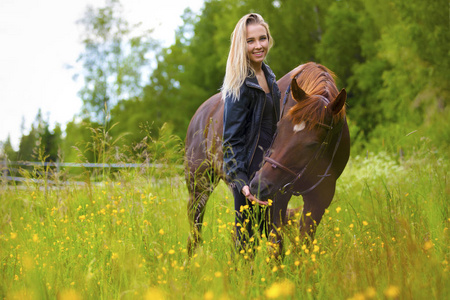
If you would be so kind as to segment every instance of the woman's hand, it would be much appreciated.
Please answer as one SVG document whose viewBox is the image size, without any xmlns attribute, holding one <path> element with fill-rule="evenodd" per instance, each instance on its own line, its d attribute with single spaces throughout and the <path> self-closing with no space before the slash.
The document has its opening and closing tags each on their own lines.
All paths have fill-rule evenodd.
<svg viewBox="0 0 450 300">
<path fill-rule="evenodd" d="M 241 191 L 243 195 L 251 201 L 252 201 L 252 204 L 259 203 L 257 204 L 264 205 L 268 205 L 268 202 L 264 201 L 262 201 L 258 199 L 253 195 L 252 195 L 250 191 L 249 186 L 245 185 L 242 189 Z"/>
<path fill-rule="evenodd" d="M 251 196 L 254 196 L 251 193 L 248 185 L 245 185 L 242 189 L 241 191 L 244 196 L 248 198 Z"/>
</svg>

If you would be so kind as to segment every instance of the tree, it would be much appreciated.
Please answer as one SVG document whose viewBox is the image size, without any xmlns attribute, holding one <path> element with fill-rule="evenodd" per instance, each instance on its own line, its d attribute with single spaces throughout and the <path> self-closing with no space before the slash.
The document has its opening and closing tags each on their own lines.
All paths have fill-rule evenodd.
<svg viewBox="0 0 450 300">
<path fill-rule="evenodd" d="M 149 72 L 150 66 L 149 53 L 157 47 L 157 43 L 150 37 L 151 31 L 145 31 L 141 34 L 136 33 L 141 24 L 131 25 L 122 17 L 122 7 L 119 0 L 107 0 L 105 7 L 96 9 L 91 6 L 87 7 L 84 17 L 77 22 L 85 28 L 81 37 L 85 48 L 84 52 L 79 56 L 78 61 L 82 63 L 83 71 L 74 77 L 82 76 L 84 81 L 84 87 L 78 92 L 84 104 L 85 113 L 89 115 L 98 121 L 103 121 L 111 108 L 121 100 L 128 99 L 141 95 L 143 82 L 143 74 Z"/>
<path fill-rule="evenodd" d="M 56 124 L 54 129 L 51 132 L 47 123 L 46 122 L 43 131 L 39 136 L 40 142 L 40 146 L 45 156 L 45 161 L 56 162 L 59 158 L 59 152 L 62 140 L 62 131 L 60 125 Z"/>
<path fill-rule="evenodd" d="M 294 0 L 207 0 L 199 16 L 186 9 L 183 17 L 184 23 L 177 31 L 175 44 L 165 49 L 158 49 L 156 56 L 157 65 L 141 93 L 128 97 L 116 97 L 117 104 L 111 111 L 111 124 L 117 124 L 111 131 L 116 136 L 128 132 L 126 143 L 137 143 L 149 133 L 144 131 L 140 132 L 142 125 L 152 128 L 152 137 L 156 137 L 159 128 L 168 122 L 172 131 L 183 139 L 190 119 L 201 103 L 220 90 L 223 78 L 230 42 L 230 35 L 238 19 L 248 12 L 259 12 L 269 22 L 275 45 L 268 57 L 268 62 L 278 78 L 302 63 L 313 61 L 324 64 L 338 75 L 338 86 L 348 88 L 348 113 L 355 132 L 359 130 L 362 142 L 382 140 L 391 127 L 406 130 L 427 124 L 427 128 L 432 128 L 434 124 L 442 124 L 441 117 L 448 115 L 449 82 L 448 31 L 448 17 L 441 8 L 447 5 L 441 0 L 431 3 L 407 3 L 401 0 L 323 0 L 319 1 L 309 0 L 300 1 Z M 110 94 L 104 93 L 106 100 L 98 102 L 97 109 L 103 107 Z M 397 131 L 391 134 L 395 140 L 401 132 Z"/>
<path fill-rule="evenodd" d="M 214 49 L 210 45 L 201 43 L 211 39 L 209 34 L 205 34 L 204 38 L 200 38 L 194 25 L 197 21 L 196 17 L 190 10 L 186 10 L 183 16 L 184 24 L 177 31 L 175 44 L 161 51 L 157 56 L 158 67 L 153 71 L 149 85 L 145 87 L 142 103 L 147 114 L 146 121 L 155 128 L 159 128 L 165 123 L 170 123 L 175 133 L 184 138 L 190 118 L 200 104 L 218 90 L 221 84 L 217 83 L 212 87 L 211 81 L 220 78 L 219 74 L 206 75 L 208 70 L 216 68 L 215 64 L 210 64 L 209 54 L 204 52 L 213 53 Z M 200 46 L 196 41 L 200 40 Z"/>
<path fill-rule="evenodd" d="M 17 159 L 17 153 L 13 148 L 11 142 L 11 140 L 9 134 L 6 140 L 2 145 L 2 151 L 0 157 L 3 161 L 4 157 L 11 161 L 16 161 Z"/>
<path fill-rule="evenodd" d="M 28 134 L 23 134 L 21 138 L 17 155 L 18 160 L 28 161 L 37 160 L 35 159 L 43 160 L 47 162 L 51 161 L 56 162 L 58 158 L 62 137 L 62 131 L 60 125 L 56 123 L 54 130 L 50 130 L 48 121 L 43 118 L 40 108 Z"/>
</svg>

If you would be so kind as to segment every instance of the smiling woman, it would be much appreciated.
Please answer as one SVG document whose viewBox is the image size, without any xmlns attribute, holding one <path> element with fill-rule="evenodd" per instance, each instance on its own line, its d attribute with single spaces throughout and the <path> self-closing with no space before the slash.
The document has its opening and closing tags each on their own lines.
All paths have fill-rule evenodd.
<svg viewBox="0 0 450 300">
<path fill-rule="evenodd" d="M 275 131 L 279 116 L 279 100 L 281 95 L 276 82 L 275 76 L 271 70 L 264 62 L 273 44 L 268 25 L 261 16 L 254 12 L 245 16 L 238 22 L 232 35 L 232 42 L 228 59 L 222 94 L 224 102 L 223 127 L 223 144 L 224 162 L 223 166 L 234 197 L 236 216 L 236 223 L 241 224 L 247 234 L 243 235 L 240 228 L 236 230 L 237 239 L 237 247 L 245 247 L 249 240 L 255 235 L 253 223 L 244 220 L 258 220 L 263 214 L 258 206 L 253 206 L 247 198 L 254 198 L 249 189 L 249 182 L 261 165 L 265 151 L 269 150 Z M 248 214 L 242 212 L 241 207 L 251 205 Z M 263 230 L 265 226 L 261 226 L 259 232 Z"/>
<path fill-rule="evenodd" d="M 268 52 L 269 48 L 269 41 L 266 28 L 262 25 L 258 24 L 251 24 L 247 26 L 247 42 L 248 48 L 247 48 L 249 60 L 252 67 L 255 71 L 257 79 L 259 84 L 266 93 L 270 92 L 264 73 L 262 70 L 262 64 Z"/>
<path fill-rule="evenodd" d="M 247 33 L 248 55 L 252 66 L 255 70 L 261 68 L 261 65 L 267 54 L 269 46 L 269 40 L 268 42 L 267 32 L 265 27 L 259 24 L 252 24 L 247 27 Z"/>
<path fill-rule="evenodd" d="M 220 174 L 210 174 L 215 180 L 224 179 L 233 191 L 236 223 L 241 226 L 236 228 L 236 245 L 237 249 L 253 245 L 258 231 L 267 231 L 266 225 L 262 225 L 256 231 L 254 226 L 264 214 L 259 206 L 255 205 L 257 201 L 250 193 L 248 184 L 262 163 L 264 154 L 268 150 L 273 138 L 280 115 L 280 101 L 281 95 L 274 73 L 264 61 L 268 54 L 273 42 L 268 25 L 260 15 L 252 13 L 240 18 L 231 36 L 231 43 L 221 95 L 217 94 L 204 103 L 197 111 L 192 120 L 188 129 L 186 143 L 186 157 L 189 162 L 187 173 L 188 188 L 190 193 L 188 212 L 192 230 L 188 248 L 191 255 L 200 238 L 201 224 L 206 203 L 215 182 L 202 182 L 206 173 L 216 171 L 207 169 L 212 167 L 225 171 Z M 208 163 L 203 163 L 209 154 L 207 149 L 199 150 L 198 132 L 205 132 L 204 121 L 214 119 L 206 129 L 218 144 L 213 146 L 220 149 Z M 203 162 L 199 168 L 198 162 Z"/>
</svg>

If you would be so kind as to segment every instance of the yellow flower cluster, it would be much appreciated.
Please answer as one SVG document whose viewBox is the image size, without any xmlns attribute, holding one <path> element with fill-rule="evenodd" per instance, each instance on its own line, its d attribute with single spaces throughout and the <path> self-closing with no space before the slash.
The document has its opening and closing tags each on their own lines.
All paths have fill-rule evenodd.
<svg viewBox="0 0 450 300">
<path fill-rule="evenodd" d="M 293 295 L 295 291 L 295 285 L 290 281 L 286 279 L 286 280 L 280 282 L 276 282 L 271 285 L 265 292 L 265 296 L 269 299 L 276 299 L 282 297 L 289 297 Z"/>
</svg>

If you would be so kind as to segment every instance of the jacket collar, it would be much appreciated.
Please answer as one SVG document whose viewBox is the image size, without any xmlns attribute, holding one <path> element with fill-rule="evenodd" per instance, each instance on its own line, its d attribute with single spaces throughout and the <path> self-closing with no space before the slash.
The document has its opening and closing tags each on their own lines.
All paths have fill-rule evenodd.
<svg viewBox="0 0 450 300">
<path fill-rule="evenodd" d="M 263 61 L 262 66 L 262 68 L 264 73 L 266 77 L 266 79 L 270 89 L 272 89 L 272 85 L 275 80 L 275 75 L 268 65 L 266 65 Z M 252 75 L 254 76 L 248 76 L 245 81 L 247 86 L 249 87 L 256 88 L 262 90 L 262 89 L 258 83 L 256 76 Z"/>
</svg>

